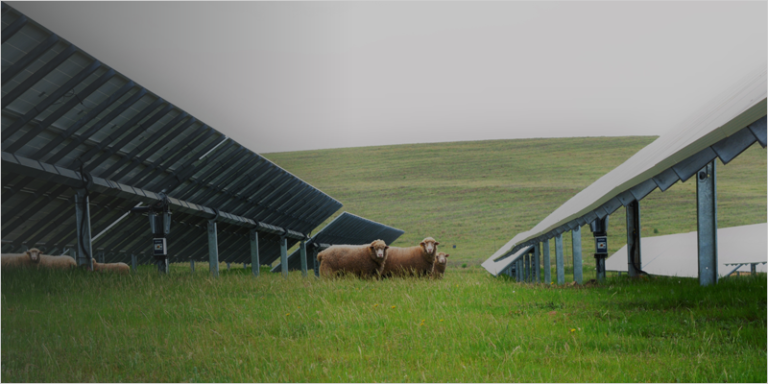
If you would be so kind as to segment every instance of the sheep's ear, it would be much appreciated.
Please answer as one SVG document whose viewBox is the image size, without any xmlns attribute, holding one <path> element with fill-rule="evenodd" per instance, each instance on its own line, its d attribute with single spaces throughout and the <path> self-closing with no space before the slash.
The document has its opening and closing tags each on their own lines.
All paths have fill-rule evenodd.
<svg viewBox="0 0 768 384">
<path fill-rule="evenodd" d="M 420 244 L 421 245 L 423 246 L 425 244 L 424 241 L 421 241 Z"/>
<path fill-rule="evenodd" d="M 449 254 L 445 254 L 444 257 L 446 257 L 446 258 L 450 256 Z"/>
<path fill-rule="evenodd" d="M 385 246 L 384 248 L 386 251 L 389 247 L 390 246 Z"/>
<path fill-rule="evenodd" d="M 439 242 L 435 242 L 435 246 L 439 245 L 440 243 Z"/>
</svg>

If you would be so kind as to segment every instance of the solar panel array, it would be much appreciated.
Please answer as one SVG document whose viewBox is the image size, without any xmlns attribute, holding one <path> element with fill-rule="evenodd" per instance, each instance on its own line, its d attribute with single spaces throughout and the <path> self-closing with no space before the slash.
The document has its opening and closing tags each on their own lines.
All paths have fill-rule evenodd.
<svg viewBox="0 0 768 384">
<path fill-rule="evenodd" d="M 514 261 L 506 257 L 525 248 L 548 240 L 562 233 L 574 230 L 612 213 L 621 207 L 642 199 L 658 187 L 663 192 L 679 181 L 685 181 L 707 164 L 718 157 L 725 165 L 757 141 L 764 149 L 766 145 L 766 87 L 768 76 L 764 65 L 702 108 L 699 113 L 644 148 L 622 164 L 573 197 L 530 230 L 518 234 L 482 264 L 487 270 L 496 276 Z"/>
<path fill-rule="evenodd" d="M 331 245 L 349 244 L 350 245 L 359 245 L 368 244 L 376 240 L 382 240 L 388 245 L 392 243 L 404 233 L 404 231 L 363 218 L 347 212 L 343 212 L 311 238 L 306 244 L 308 250 L 314 248 L 325 248 Z M 289 270 L 297 270 L 301 268 L 300 250 L 298 249 L 288 257 L 288 266 Z M 281 265 L 279 264 L 271 270 L 277 272 L 281 271 Z M 308 264 L 311 268 L 313 262 L 308 255 Z"/>
<path fill-rule="evenodd" d="M 76 244 L 74 193 L 89 178 L 90 215 L 94 250 L 104 252 L 106 262 L 130 260 L 130 254 L 143 254 L 139 263 L 151 263 L 151 236 L 146 215 L 125 213 L 138 204 L 149 205 L 161 200 L 163 194 L 170 198 L 173 221 L 168 239 L 170 261 L 207 260 L 207 221 L 217 216 L 220 261 L 249 263 L 249 229 L 259 230 L 259 248 L 262 264 L 269 264 L 279 257 L 279 238 L 286 236 L 289 248 L 338 210 L 342 204 L 145 88 L 3 3 L 2 17 L 2 238 L 4 251 L 36 246 L 48 253 L 59 252 Z"/>
</svg>

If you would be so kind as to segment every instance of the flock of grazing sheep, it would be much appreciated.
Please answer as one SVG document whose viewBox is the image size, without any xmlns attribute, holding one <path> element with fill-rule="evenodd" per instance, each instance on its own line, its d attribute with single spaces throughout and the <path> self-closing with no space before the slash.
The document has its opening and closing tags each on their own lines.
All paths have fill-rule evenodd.
<svg viewBox="0 0 768 384">
<path fill-rule="evenodd" d="M 334 277 L 347 273 L 363 278 L 376 278 L 398 276 L 422 276 L 434 278 L 442 278 L 446 266 L 448 254 L 437 251 L 438 242 L 431 237 L 427 237 L 416 246 L 404 248 L 387 246 L 383 240 L 375 240 L 371 244 L 358 246 L 348 245 L 334 245 L 319 253 L 316 259 L 320 262 L 319 269 L 320 275 L 324 277 Z"/>
<path fill-rule="evenodd" d="M 317 257 L 321 276 L 328 277 L 334 277 L 348 273 L 363 278 L 377 278 L 399 276 L 422 276 L 441 279 L 445 271 L 448 254 L 437 251 L 438 242 L 431 237 L 427 237 L 417 246 L 403 248 L 387 246 L 383 240 L 375 240 L 371 244 L 358 246 L 350 245 L 334 245 L 320 252 Z M 66 269 L 75 268 L 77 264 L 74 258 L 65 255 L 57 256 L 44 255 L 39 249 L 33 248 L 23 253 L 17 254 L 1 254 L 2 268 L 33 268 Z M 93 259 L 93 272 L 104 272 L 130 273 L 130 267 L 124 263 L 98 263 Z"/>
<path fill-rule="evenodd" d="M 4 269 L 9 268 L 34 268 L 57 269 L 71 269 L 77 266 L 75 259 L 70 256 L 64 255 L 58 256 L 44 255 L 38 248 L 33 248 L 23 253 L 17 254 L 2 254 L 0 266 Z M 92 259 L 94 272 L 103 272 L 130 273 L 130 267 L 126 264 L 121 262 L 117 263 L 97 263 L 95 259 Z"/>
</svg>

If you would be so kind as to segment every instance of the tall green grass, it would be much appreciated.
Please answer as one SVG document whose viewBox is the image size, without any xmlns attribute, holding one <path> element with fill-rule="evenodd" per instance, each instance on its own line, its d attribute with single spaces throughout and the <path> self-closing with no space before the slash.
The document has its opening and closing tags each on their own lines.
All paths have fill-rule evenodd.
<svg viewBox="0 0 768 384">
<path fill-rule="evenodd" d="M 381 281 L 356 279 L 320 280 L 294 272 L 286 279 L 263 268 L 259 279 L 240 267 L 222 268 L 219 279 L 210 278 L 202 262 L 191 275 L 188 265 L 173 265 L 170 276 L 159 276 L 151 265 L 129 275 L 90 274 L 85 271 L 0 271 L 0 380 L 7 382 L 155 381 L 300 382 L 503 382 L 572 382 L 709 381 L 766 382 L 766 276 L 727 278 L 715 286 L 700 288 L 696 279 L 672 278 L 630 280 L 613 276 L 597 287 L 562 287 L 521 284 L 488 275 L 478 264 L 520 231 L 528 230 L 567 200 L 654 139 L 648 137 L 512 140 L 358 148 L 271 154 L 267 157 L 343 202 L 345 210 L 407 231 L 394 245 L 410 245 L 432 235 L 451 256 L 444 280 L 393 279 Z M 726 166 L 718 165 L 718 214 L 720 227 L 766 222 L 766 157 L 764 149 L 753 146 Z M 680 182 L 665 193 L 655 192 L 642 201 L 642 236 L 695 231 L 695 185 Z M 614 252 L 626 242 L 623 213 L 620 209 L 610 218 L 609 249 Z M 570 264 L 570 237 L 565 235 L 566 263 Z M 583 244 L 591 244 L 589 230 L 582 230 Z M 584 267 L 584 281 L 594 277 L 594 270 Z"/>
<path fill-rule="evenodd" d="M 200 273 L 193 275 L 185 268 L 175 268 L 169 277 L 160 276 L 148 266 L 129 276 L 53 271 L 2 271 L 2 382 L 98 381 L 353 382 L 393 381 L 402 382 L 579 382 L 766 381 L 766 275 L 725 279 L 715 286 L 701 288 L 695 279 L 657 278 L 647 281 L 613 277 L 600 287 L 582 288 L 516 284 L 504 278 L 493 278 L 480 268 L 449 268 L 444 280 L 393 279 L 382 281 L 354 279 L 322 280 L 292 272 L 287 280 L 275 273 L 253 278 L 243 269 L 224 270 L 217 280 Z"/>
<path fill-rule="evenodd" d="M 479 264 L 517 234 L 532 228 L 566 201 L 653 141 L 654 137 L 593 137 L 587 138 L 504 140 L 367 147 L 265 154 L 266 157 L 342 202 L 345 210 L 404 230 L 405 234 L 393 244 L 400 246 L 414 245 L 428 235 L 441 242 L 441 249 L 449 253 L 449 265 Z M 727 227 L 767 222 L 766 150 L 755 144 L 726 166 L 718 160 L 717 170 L 719 227 Z M 641 237 L 696 231 L 696 183 L 690 181 L 677 183 L 663 193 L 657 189 L 641 201 Z M 609 218 L 609 252 L 613 253 L 626 243 L 626 221 L 624 208 L 620 208 Z M 571 247 L 570 234 L 564 234 L 565 263 L 570 263 Z M 592 233 L 586 228 L 581 231 L 584 247 L 592 243 Z"/>
</svg>

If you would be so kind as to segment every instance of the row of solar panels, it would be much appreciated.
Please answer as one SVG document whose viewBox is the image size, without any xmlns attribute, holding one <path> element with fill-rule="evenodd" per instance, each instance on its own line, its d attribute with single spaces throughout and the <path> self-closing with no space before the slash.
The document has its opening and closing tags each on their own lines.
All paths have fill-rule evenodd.
<svg viewBox="0 0 768 384">
<path fill-rule="evenodd" d="M 150 262 L 151 238 L 147 216 L 125 213 L 138 204 L 149 205 L 161 200 L 161 193 L 170 197 L 173 222 L 168 238 L 171 261 L 207 260 L 207 221 L 217 217 L 220 261 L 250 262 L 249 231 L 254 227 L 259 233 L 259 248 L 262 264 L 269 264 L 279 257 L 279 239 L 287 236 L 289 248 L 338 210 L 342 204 L 266 159 L 246 148 L 140 85 L 3 3 L 2 17 L 2 238 L 4 251 L 36 246 L 52 254 L 77 243 L 74 194 L 89 177 L 95 181 L 89 187 L 93 249 L 105 252 L 107 261 L 129 261 L 132 254 L 147 254 L 139 262 Z"/>
<path fill-rule="evenodd" d="M 766 148 L 766 99 L 768 75 L 764 64 L 754 72 L 702 108 L 698 114 L 644 148 L 618 167 L 602 177 L 569 200 L 529 231 L 518 234 L 483 263 L 484 268 L 496 276 L 529 251 L 530 247 L 609 215 L 621 207 L 644 198 L 656 188 L 665 191 L 678 181 L 685 181 L 717 157 L 726 164 L 756 142 Z"/>
</svg>

